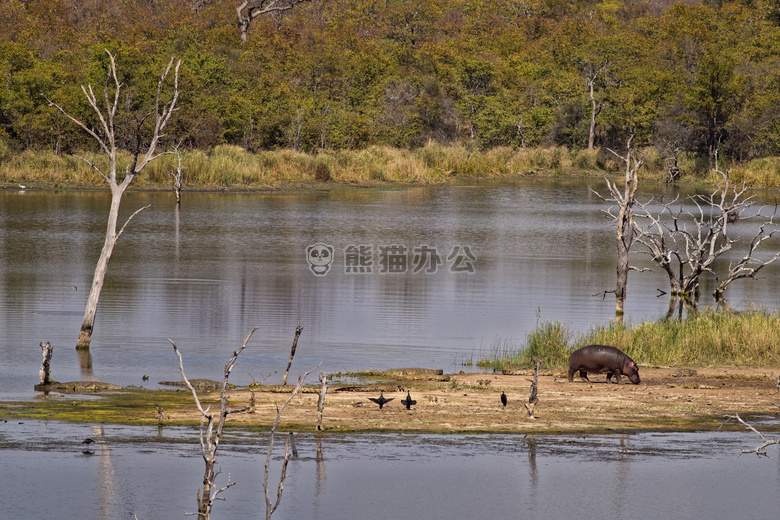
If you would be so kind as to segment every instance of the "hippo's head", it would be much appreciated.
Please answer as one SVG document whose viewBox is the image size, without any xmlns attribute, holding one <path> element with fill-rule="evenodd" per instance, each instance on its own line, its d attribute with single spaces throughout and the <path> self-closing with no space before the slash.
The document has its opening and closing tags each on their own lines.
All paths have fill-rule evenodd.
<svg viewBox="0 0 780 520">
<path fill-rule="evenodd" d="M 634 361 L 630 361 L 630 362 L 624 365 L 622 370 L 624 375 L 634 384 L 640 384 L 640 378 L 638 370 L 638 367 Z"/>
</svg>

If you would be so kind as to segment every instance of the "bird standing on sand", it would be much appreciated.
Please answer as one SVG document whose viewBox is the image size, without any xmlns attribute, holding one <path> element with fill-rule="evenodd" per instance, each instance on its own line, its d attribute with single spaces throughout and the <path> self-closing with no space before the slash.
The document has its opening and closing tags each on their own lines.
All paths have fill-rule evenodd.
<svg viewBox="0 0 780 520">
<path fill-rule="evenodd" d="M 386 399 L 383 395 L 383 391 L 380 391 L 380 397 L 378 398 L 369 398 L 369 400 L 379 404 L 380 411 L 381 410 L 385 404 L 393 400 L 393 398 Z"/>
<path fill-rule="evenodd" d="M 411 406 L 417 404 L 417 401 L 412 399 L 408 390 L 407 392 L 407 396 L 405 400 L 403 398 L 401 401 L 402 404 L 405 405 L 407 410 L 410 410 Z"/>
<path fill-rule="evenodd" d="M 507 404 L 507 397 L 504 392 L 503 390 L 500 398 L 502 404 L 505 408 Z"/>
</svg>

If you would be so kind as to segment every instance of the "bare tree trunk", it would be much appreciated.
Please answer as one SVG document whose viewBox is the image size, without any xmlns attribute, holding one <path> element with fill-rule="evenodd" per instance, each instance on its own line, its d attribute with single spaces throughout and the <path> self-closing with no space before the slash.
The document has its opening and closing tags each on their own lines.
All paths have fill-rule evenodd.
<svg viewBox="0 0 780 520">
<path fill-rule="evenodd" d="M 596 118 L 604 106 L 597 101 L 594 95 L 594 84 L 596 79 L 596 75 L 591 78 L 588 78 L 589 96 L 591 104 L 591 110 L 588 143 L 588 150 L 593 150 L 595 141 L 595 134 Z"/>
<path fill-rule="evenodd" d="M 322 424 L 324 409 L 325 402 L 325 398 L 327 391 L 327 376 L 325 376 L 323 372 L 319 372 L 319 379 L 321 383 L 321 389 L 318 398 L 317 408 L 318 410 L 318 417 L 317 430 L 322 432 L 323 428 Z"/>
<path fill-rule="evenodd" d="M 174 341 L 169 339 L 179 360 L 180 370 L 185 383 L 191 392 L 197 407 L 201 414 L 200 431 L 200 441 L 205 467 L 202 490 L 198 488 L 197 495 L 199 520 L 209 520 L 212 507 L 214 502 L 222 492 L 233 486 L 235 482 L 231 483 L 228 475 L 228 483 L 224 487 L 215 489 L 215 473 L 216 455 L 221 439 L 226 419 L 229 414 L 247 411 L 249 407 L 236 410 L 227 410 L 227 393 L 229 376 L 239 355 L 246 347 L 257 327 L 254 327 L 248 334 L 244 340 L 241 347 L 235 351 L 225 367 L 221 391 L 219 416 L 216 422 L 216 432 L 214 431 L 215 419 L 214 414 L 210 412 L 210 407 L 204 409 L 195 389 L 186 376 L 181 355 Z"/>
<path fill-rule="evenodd" d="M 168 172 L 168 176 L 171 180 L 172 186 L 175 196 L 177 204 L 181 204 L 181 194 L 183 185 L 182 164 L 182 157 L 183 155 L 180 151 L 178 145 L 175 150 L 177 157 L 177 167 L 175 172 Z"/>
<path fill-rule="evenodd" d="M 628 281 L 628 273 L 631 268 L 629 264 L 629 253 L 634 237 L 634 198 L 637 187 L 638 177 L 638 171 L 642 164 L 642 160 L 637 159 L 631 149 L 631 143 L 633 136 L 628 139 L 626 156 L 622 156 L 611 150 L 612 153 L 623 160 L 625 165 L 625 177 L 622 194 L 617 188 L 616 184 L 607 182 L 614 199 L 619 203 L 618 213 L 615 219 L 617 227 L 616 234 L 616 239 L 618 255 L 617 266 L 617 278 L 615 291 L 616 301 L 616 316 L 621 317 L 624 313 L 624 302 L 626 297 Z"/>
<path fill-rule="evenodd" d="M 534 408 L 538 401 L 538 378 L 540 367 L 541 362 L 537 359 L 534 371 L 534 377 L 531 383 L 530 389 L 529 391 L 528 402 L 524 404 L 530 419 L 535 419 L 534 412 Z"/>
<path fill-rule="evenodd" d="M 303 329 L 299 323 L 296 328 L 294 339 L 292 344 L 290 357 L 288 363 L 287 368 L 283 376 L 282 385 L 287 385 L 287 381 L 289 370 L 291 366 L 292 361 L 296 351 L 298 339 Z"/>
<path fill-rule="evenodd" d="M 176 61 L 173 90 L 169 103 L 162 102 L 161 96 L 162 86 L 174 63 L 172 58 L 158 81 L 156 103 L 153 111 L 143 118 L 136 129 L 137 145 L 133 153 L 132 163 L 126 167 L 123 180 L 119 181 L 117 175 L 117 161 L 118 153 L 116 129 L 114 124 L 117 110 L 120 104 L 120 93 L 122 86 L 118 79 L 116 61 L 110 51 L 106 50 L 110 60 L 102 101 L 100 105 L 91 85 L 81 87 L 84 94 L 100 122 L 96 130 L 72 116 L 63 108 L 47 98 L 49 105 L 55 108 L 96 140 L 102 152 L 108 157 L 109 171 L 105 173 L 87 159 L 78 157 L 86 162 L 107 181 L 111 190 L 111 202 L 105 239 L 96 267 L 77 344 L 77 349 L 88 349 L 91 341 L 97 307 L 111 255 L 116 242 L 132 218 L 144 208 L 139 209 L 130 216 L 118 232 L 117 227 L 121 198 L 135 177 L 148 163 L 161 155 L 156 152 L 156 148 L 178 100 L 178 78 L 181 61 Z M 141 155 L 141 124 L 153 113 L 155 117 L 153 133 L 145 153 Z"/>
<path fill-rule="evenodd" d="M 53 349 L 49 341 L 45 343 L 41 342 L 40 345 L 42 349 L 43 360 L 39 374 L 41 383 L 43 385 L 51 383 L 50 374 L 50 365 L 53 352 Z"/>
<path fill-rule="evenodd" d="M 282 497 L 287 465 L 290 457 L 290 438 L 288 437 L 285 443 L 285 451 L 277 493 L 275 502 L 272 502 L 269 491 L 269 474 L 270 464 L 274 446 L 275 435 L 282 418 L 283 411 L 303 386 L 305 380 L 309 374 L 321 366 L 321 362 L 319 365 L 308 371 L 298 379 L 298 383 L 282 406 L 277 408 L 277 416 L 270 433 L 269 445 L 264 470 L 264 488 L 266 507 L 266 520 L 270 520 L 272 515 L 278 507 Z"/>
</svg>

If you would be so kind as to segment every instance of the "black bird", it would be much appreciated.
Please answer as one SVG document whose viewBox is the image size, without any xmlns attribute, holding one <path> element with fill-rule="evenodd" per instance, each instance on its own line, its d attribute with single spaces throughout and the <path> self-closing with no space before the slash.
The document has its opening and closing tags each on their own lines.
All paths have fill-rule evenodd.
<svg viewBox="0 0 780 520">
<path fill-rule="evenodd" d="M 417 404 L 417 401 L 412 399 L 408 390 L 407 392 L 407 396 L 405 400 L 403 398 L 401 401 L 402 404 L 405 405 L 407 410 L 410 410 L 411 406 Z"/>
<path fill-rule="evenodd" d="M 383 391 L 380 391 L 380 397 L 378 398 L 369 398 L 369 400 L 379 404 L 380 411 L 381 410 L 385 404 L 393 400 L 393 398 L 388 399 L 383 396 Z"/>
<path fill-rule="evenodd" d="M 507 397 L 504 392 L 503 390 L 500 398 L 502 405 L 505 407 L 507 404 Z"/>
<path fill-rule="evenodd" d="M 83 441 L 81 442 L 84 444 L 89 445 L 95 442 L 92 438 L 87 438 Z"/>
</svg>

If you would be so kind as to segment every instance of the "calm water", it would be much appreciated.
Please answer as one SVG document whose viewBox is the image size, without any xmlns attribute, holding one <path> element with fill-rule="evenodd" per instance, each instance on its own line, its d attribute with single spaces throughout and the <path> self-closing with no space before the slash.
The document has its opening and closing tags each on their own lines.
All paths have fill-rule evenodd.
<svg viewBox="0 0 780 520">
<path fill-rule="evenodd" d="M 561 320 L 576 332 L 607 322 L 614 316 L 614 299 L 593 296 L 614 286 L 614 230 L 601 212 L 605 205 L 589 191 L 602 185 L 546 180 L 392 190 L 342 190 L 305 194 L 187 194 L 179 211 L 168 193 L 132 193 L 124 198 L 124 216 L 146 203 L 153 205 L 134 219 L 115 250 L 100 305 L 91 350 L 92 372 L 82 371 L 74 348 L 94 267 L 103 239 L 108 195 L 94 192 L 0 192 L 0 398 L 32 397 L 41 361 L 39 341 L 54 344 L 53 378 L 62 381 L 92 378 L 124 385 L 157 386 L 156 381 L 180 378 L 168 337 L 180 345 L 190 377 L 220 378 L 224 363 L 252 326 L 261 326 L 233 372 L 232 381 L 244 385 L 254 378 L 279 383 L 297 322 L 304 326 L 293 368 L 297 374 L 322 362 L 325 371 L 414 366 L 460 371 L 462 362 L 488 352 L 492 344 L 522 341 L 539 320 Z M 587 437 L 498 435 L 458 436 L 410 435 L 300 436 L 276 519 L 493 518 L 614 517 L 699 519 L 776 518 L 780 469 L 777 460 L 735 455 L 740 449 L 757 445 L 754 435 L 718 432 L 694 434 L 646 434 Z M 0 421 L 4 476 L 3 518 L 79 519 L 182 518 L 193 509 L 203 469 L 194 430 Z M 266 437 L 245 433 L 229 435 L 220 449 L 221 482 L 237 481 L 215 507 L 213 519 L 262 516 L 262 474 Z M 631 275 L 627 308 L 630 319 L 656 318 L 666 313 L 668 301 L 655 295 L 668 284 L 660 274 Z M 728 294 L 731 305 L 741 310 L 756 304 L 777 308 L 780 278 L 774 266 L 759 281 L 735 282 Z M 436 252 L 441 262 L 417 266 L 410 255 L 406 272 L 383 274 L 379 250 L 392 246 Z M 315 276 L 307 259 L 307 247 L 319 243 L 334 248 L 329 272 Z M 350 245 L 371 249 L 372 273 L 348 273 Z M 92 455 L 82 454 L 82 438 L 99 439 Z"/>
<path fill-rule="evenodd" d="M 500 435 L 354 435 L 296 436 L 297 455 L 290 462 L 281 505 L 273 517 L 278 520 L 321 519 L 388 519 L 559 518 L 570 515 L 586 519 L 617 518 L 654 519 L 665 518 L 727 520 L 744 517 L 753 520 L 777 518 L 780 466 L 776 446 L 769 449 L 772 459 L 746 455 L 736 458 L 739 450 L 759 445 L 755 434 L 714 431 L 710 433 L 610 435 L 589 437 Z M 166 429 L 160 433 L 150 428 L 0 422 L 0 439 L 4 466 L 14 470 L 4 476 L 3 518 L 54 520 L 120 520 L 136 516 L 140 519 L 183 519 L 195 509 L 195 491 L 202 481 L 203 463 L 192 430 Z M 267 436 L 244 434 L 226 438 L 220 449 L 220 483 L 237 482 L 214 507 L 212 519 L 262 518 L 265 508 L 262 486 Z M 83 454 L 81 440 L 87 436 L 96 439 L 91 455 Z M 274 491 L 281 466 L 277 457 L 271 469 L 270 484 Z"/>
<path fill-rule="evenodd" d="M 353 189 L 303 194 L 187 194 L 179 211 L 170 193 L 129 193 L 123 202 L 124 217 L 142 205 L 152 204 L 132 221 L 114 251 L 98 311 L 91 351 L 93 373 L 82 373 L 74 348 L 97 256 L 102 245 L 109 196 L 105 193 L 1 190 L 0 199 L 0 396 L 30 396 L 39 373 L 41 340 L 54 345 L 53 378 L 60 381 L 91 378 L 123 385 L 155 386 L 156 381 L 181 378 L 168 338 L 174 339 L 183 352 L 189 376 L 219 379 L 224 363 L 252 327 L 261 326 L 232 376 L 238 385 L 265 378 L 267 383 L 279 383 L 297 322 L 304 327 L 292 371 L 300 373 L 322 361 L 324 371 L 415 366 L 460 371 L 462 362 L 486 354 L 494 344 L 522 342 L 539 320 L 559 320 L 578 332 L 614 318 L 614 296 L 593 296 L 615 284 L 614 230 L 603 214 L 604 203 L 589 190 L 602 188 L 602 182 L 532 180 L 382 191 Z M 668 299 L 656 297 L 669 283 L 661 273 L 631 274 L 626 310 L 631 319 L 657 318 L 667 311 Z M 765 268 L 762 281 L 736 281 L 726 294 L 732 306 L 742 310 L 754 304 L 777 307 L 780 291 L 778 267 Z M 307 246 L 319 243 L 333 247 L 331 269 L 323 276 L 314 275 L 307 260 Z M 350 273 L 349 246 L 362 246 L 372 253 L 372 273 Z M 381 251 L 393 245 L 408 249 L 406 272 L 381 273 L 384 267 L 400 269 L 397 256 L 387 255 L 388 265 L 381 264 Z M 413 250 L 425 246 L 440 258 L 436 261 L 414 263 Z M 740 220 L 737 226 L 752 230 L 755 226 Z M 636 255 L 635 264 L 648 265 L 643 257 Z M 711 289 L 705 285 L 703 303 Z"/>
</svg>

